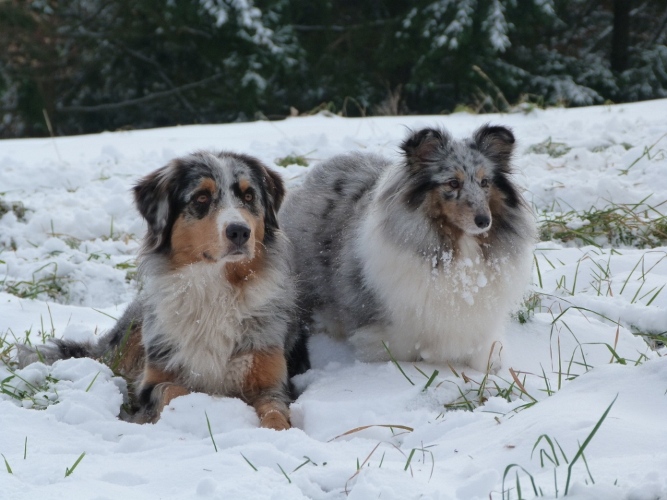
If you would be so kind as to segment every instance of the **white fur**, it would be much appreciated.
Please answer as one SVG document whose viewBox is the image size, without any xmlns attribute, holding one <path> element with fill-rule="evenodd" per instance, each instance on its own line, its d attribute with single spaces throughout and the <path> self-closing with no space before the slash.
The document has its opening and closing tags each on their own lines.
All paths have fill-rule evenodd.
<svg viewBox="0 0 667 500">
<path fill-rule="evenodd" d="M 506 322 L 510 312 L 518 303 L 530 278 L 531 268 L 530 247 L 523 248 L 485 260 L 478 242 L 472 237 L 464 235 L 458 242 L 458 251 L 439 256 L 440 266 L 436 259 L 417 256 L 413 250 L 401 248 L 383 236 L 382 215 L 372 204 L 370 210 L 356 234 L 356 252 L 362 262 L 365 282 L 375 291 L 389 314 L 389 325 L 381 328 L 376 325 L 359 329 L 351 334 L 351 341 L 362 359 L 371 360 L 390 359 L 380 342 L 385 342 L 395 359 L 437 362 L 466 363 L 480 371 L 499 368 L 499 354 Z"/>
<path fill-rule="evenodd" d="M 289 195 L 282 210 L 283 227 L 295 245 L 295 266 L 299 277 L 301 312 L 305 324 L 312 320 L 330 334 L 348 338 L 364 360 L 389 360 L 383 341 L 398 361 L 426 360 L 435 364 L 466 364 L 480 371 L 500 369 L 498 354 L 509 312 L 518 304 L 530 279 L 535 228 L 533 215 L 511 182 L 509 162 L 513 137 L 508 129 L 478 131 L 471 141 L 453 141 L 447 134 L 426 130 L 415 133 L 402 145 L 407 158 L 395 163 L 374 155 L 356 153 L 333 158 L 311 170 L 300 190 Z M 444 184 L 457 171 L 466 175 L 462 198 L 447 204 L 447 217 L 436 214 L 433 196 L 443 195 Z M 492 193 L 478 183 L 480 170 L 502 177 L 509 186 L 506 193 L 499 184 L 499 196 L 508 196 L 505 204 L 492 212 L 489 203 Z M 475 215 L 493 215 L 493 229 L 480 230 L 474 222 Z M 433 186 L 432 198 L 426 199 L 428 186 Z M 436 148 L 430 140 L 440 137 Z M 463 230 L 468 233 L 451 240 Z"/>
<path fill-rule="evenodd" d="M 216 218 L 216 224 L 220 235 L 224 234 L 225 229 L 231 224 L 247 224 L 247 221 L 243 217 L 240 211 L 233 207 L 225 207 L 225 210 L 220 210 Z"/>
<path fill-rule="evenodd" d="M 252 367 L 252 355 L 232 356 L 234 349 L 243 339 L 242 321 L 271 307 L 271 302 L 284 293 L 281 281 L 282 273 L 269 269 L 265 270 L 265 278 L 256 283 L 247 283 L 242 292 L 227 281 L 224 275 L 224 263 L 195 263 L 179 270 L 147 277 L 144 292 L 146 310 L 151 310 L 157 317 L 157 325 L 143 331 L 145 345 L 150 345 L 156 342 L 162 342 L 177 346 L 165 369 L 175 371 L 182 379 L 178 381 L 191 389 L 213 394 L 227 394 L 239 388 L 246 372 Z"/>
</svg>

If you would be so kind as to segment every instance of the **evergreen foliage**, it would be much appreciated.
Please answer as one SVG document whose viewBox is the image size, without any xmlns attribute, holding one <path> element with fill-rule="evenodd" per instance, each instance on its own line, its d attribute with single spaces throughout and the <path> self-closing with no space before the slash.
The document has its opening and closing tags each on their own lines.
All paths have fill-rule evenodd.
<svg viewBox="0 0 667 500">
<path fill-rule="evenodd" d="M 308 112 L 324 109 L 348 115 L 451 112 L 461 105 L 478 112 L 510 110 L 520 103 L 573 106 L 667 97 L 667 7 L 662 0 L 391 0 L 27 0 L 6 0 L 0 6 L 0 137 L 35 136 L 69 134 L 171 125 L 285 117 L 297 110 Z"/>
</svg>

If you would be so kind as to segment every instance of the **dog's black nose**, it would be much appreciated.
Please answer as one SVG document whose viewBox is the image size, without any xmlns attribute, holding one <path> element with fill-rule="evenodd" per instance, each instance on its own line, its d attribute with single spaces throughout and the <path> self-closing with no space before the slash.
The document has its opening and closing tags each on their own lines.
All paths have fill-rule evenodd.
<svg viewBox="0 0 667 500">
<path fill-rule="evenodd" d="M 247 242 L 250 236 L 251 229 L 245 225 L 241 224 L 234 223 L 227 226 L 226 231 L 226 237 L 233 243 L 240 247 L 242 245 Z"/>
<path fill-rule="evenodd" d="M 484 215 L 476 215 L 474 221 L 477 227 L 481 229 L 485 229 L 489 226 L 491 221 L 489 216 Z"/>
</svg>

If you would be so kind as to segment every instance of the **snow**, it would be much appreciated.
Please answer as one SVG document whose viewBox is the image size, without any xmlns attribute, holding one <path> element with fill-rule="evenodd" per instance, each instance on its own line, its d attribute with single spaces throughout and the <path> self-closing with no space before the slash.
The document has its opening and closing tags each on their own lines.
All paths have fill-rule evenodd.
<svg viewBox="0 0 667 500">
<path fill-rule="evenodd" d="M 346 344 L 318 335 L 311 340 L 313 369 L 294 380 L 302 393 L 292 407 L 293 430 L 281 432 L 258 428 L 256 412 L 239 400 L 193 394 L 174 400 L 156 425 L 132 425 L 117 418 L 126 385 L 105 366 L 88 359 L 62 360 L 50 368 L 37 363 L 13 374 L 10 366 L 0 366 L 0 472 L 3 498 L 123 498 L 366 499 L 370 498 L 501 499 L 506 468 L 504 498 L 517 498 L 517 474 L 524 498 L 534 496 L 528 473 L 547 498 L 563 495 L 569 470 L 558 450 L 559 467 L 539 455 L 552 452 L 544 435 L 560 446 L 570 462 L 608 408 L 614 403 L 580 459 L 572 466 L 568 495 L 575 499 L 650 500 L 667 497 L 667 437 L 662 429 L 667 408 L 667 359 L 630 331 L 656 335 L 667 330 L 667 263 L 667 248 L 595 247 L 573 242 L 545 241 L 536 245 L 532 291 L 541 301 L 527 322 L 510 321 L 499 374 L 487 377 L 466 367 L 402 363 L 405 377 L 393 363 L 361 363 Z M 24 218 L 10 211 L 0 218 L 0 353 L 22 339 L 38 343 L 51 334 L 84 341 L 109 328 L 136 292 L 134 260 L 144 226 L 133 207 L 129 190 L 138 178 L 177 156 L 202 148 L 227 149 L 254 155 L 270 165 L 290 155 L 304 156 L 310 165 L 343 151 L 364 150 L 399 158 L 398 146 L 409 128 L 442 125 L 461 138 L 486 122 L 511 126 L 517 138 L 516 179 L 539 214 L 608 207 L 610 203 L 644 203 L 663 211 L 667 195 L 667 100 L 631 104 L 498 115 L 413 116 L 353 119 L 323 115 L 282 121 L 168 128 L 73 137 L 0 141 L 0 199 L 8 205 L 19 201 L 27 208 Z M 279 169 L 291 187 L 297 185 L 308 168 L 294 165 Z M 534 146 L 550 142 L 567 145 L 554 157 Z M 573 217 L 570 228 L 584 227 L 586 220 Z"/>
</svg>

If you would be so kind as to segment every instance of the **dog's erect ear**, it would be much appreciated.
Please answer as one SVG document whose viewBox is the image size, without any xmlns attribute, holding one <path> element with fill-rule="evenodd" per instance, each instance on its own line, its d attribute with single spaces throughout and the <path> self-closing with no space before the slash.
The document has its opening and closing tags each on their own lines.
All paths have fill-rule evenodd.
<svg viewBox="0 0 667 500">
<path fill-rule="evenodd" d="M 264 166 L 263 168 L 265 173 L 265 183 L 267 194 L 267 200 L 265 212 L 265 223 L 268 228 L 277 229 L 278 227 L 277 213 L 282 203 L 285 196 L 285 189 L 283 181 L 279 174 Z"/>
<path fill-rule="evenodd" d="M 141 179 L 133 189 L 137 209 L 147 222 L 148 229 L 143 246 L 145 251 L 153 251 L 165 244 L 165 231 L 168 225 L 170 213 L 169 185 L 173 175 L 174 165 L 170 164 L 155 171 Z"/>
<path fill-rule="evenodd" d="M 499 166 L 504 171 L 508 171 L 510 162 L 514 149 L 515 139 L 511 130 L 505 127 L 485 125 L 477 130 L 474 134 L 474 140 L 481 153 Z"/>
<path fill-rule="evenodd" d="M 432 158 L 433 154 L 439 149 L 442 149 L 450 142 L 451 138 L 447 132 L 441 130 L 426 128 L 413 133 L 402 143 L 401 148 L 404 152 L 409 166 L 413 168 L 417 167 L 422 163 Z"/>
</svg>

